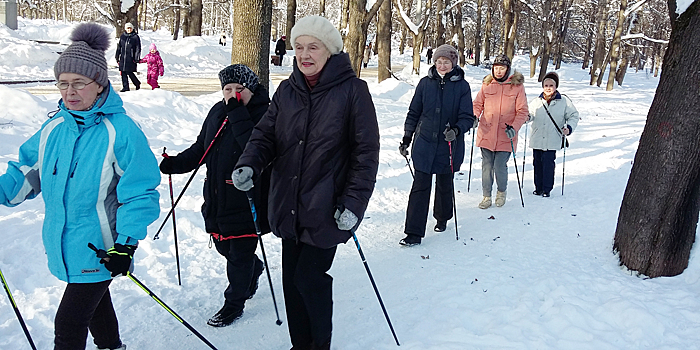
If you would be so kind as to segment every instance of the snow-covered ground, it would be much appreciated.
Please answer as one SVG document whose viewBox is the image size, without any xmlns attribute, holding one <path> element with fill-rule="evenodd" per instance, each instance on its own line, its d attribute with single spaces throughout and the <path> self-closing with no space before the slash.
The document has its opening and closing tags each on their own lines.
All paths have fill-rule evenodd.
<svg viewBox="0 0 700 350">
<path fill-rule="evenodd" d="M 628 72 L 624 85 L 611 92 L 589 86 L 587 74 L 577 65 L 564 65 L 560 71 L 560 90 L 573 100 L 582 116 L 566 155 L 565 195 L 561 195 L 563 153 L 558 153 L 556 185 L 551 198 L 531 196 L 533 176 L 529 149 L 523 179 L 525 208 L 521 208 L 513 162 L 509 162 L 510 178 L 507 204 L 503 208 L 477 209 L 481 196 L 480 152 L 475 149 L 470 192 L 468 188 L 468 158 L 456 179 L 459 239 L 455 239 L 454 220 L 443 233 L 432 233 L 432 218 L 422 245 L 409 248 L 400 247 L 411 176 L 397 148 L 403 133 L 403 122 L 414 88 L 405 82 L 368 80 L 379 119 L 382 146 L 377 184 L 364 221 L 356 233 L 403 349 L 700 349 L 700 265 L 694 250 L 687 271 L 673 278 L 644 279 L 619 267 L 611 246 L 619 207 L 638 141 L 659 79 L 642 72 Z M 230 327 L 213 329 L 205 321 L 221 307 L 226 282 L 224 261 L 210 245 L 199 211 L 204 170 L 199 172 L 177 210 L 182 287 L 177 284 L 172 228 L 169 223 L 157 241 L 151 237 L 170 208 L 166 176 L 160 187 L 162 215 L 136 253 L 135 276 L 220 349 L 287 349 L 291 346 L 286 328 L 280 270 L 281 248 L 279 239 L 267 234 L 264 241 L 275 293 L 284 325 L 277 327 L 270 289 L 265 276 L 255 297 L 247 302 L 244 316 Z M 39 349 L 52 349 L 54 315 L 65 285 L 49 273 L 41 241 L 43 202 L 39 198 L 14 208 L 0 207 L 0 267 Z M 334 278 L 334 322 L 333 349 L 392 349 L 396 347 L 353 241 L 340 246 L 331 273 Z M 128 114 L 141 124 L 157 157 L 165 146 L 170 153 L 183 150 L 194 141 L 208 109 L 222 96 L 218 93 L 191 98 L 166 90 L 121 92 Z M 207 349 L 205 345 L 127 278 L 117 278 L 111 288 L 123 340 L 132 349 Z M 17 33 L 0 26 L 0 80 L 51 79 L 59 45 L 35 43 L 28 38 L 66 42 L 71 27 L 57 22 L 21 20 Z M 19 88 L 0 85 L 0 174 L 6 170 L 6 163 L 17 158 L 19 145 L 35 132 L 57 104 L 60 94 L 34 96 Z M 228 63 L 230 48 L 217 45 L 218 37 L 189 38 L 171 41 L 168 33 L 141 32 L 144 49 L 152 40 L 160 47 L 167 73 L 174 77 L 211 76 Z M 7 298 L 0 296 L 0 349 L 30 349 Z M 466 75 L 475 95 L 487 70 L 466 66 Z M 526 90 L 530 100 L 542 91 L 536 79 L 526 78 Z M 177 193 L 183 187 L 189 175 L 172 176 Z M 515 57 L 514 66 L 527 73 L 528 58 Z M 522 169 L 524 129 L 515 159 Z M 409 56 L 396 56 L 394 62 L 410 63 Z M 289 65 L 271 69 L 289 72 Z M 113 50 L 106 55 L 113 65 Z M 417 83 L 404 72 L 401 77 Z M 117 82 L 116 70 L 110 80 Z"/>
</svg>

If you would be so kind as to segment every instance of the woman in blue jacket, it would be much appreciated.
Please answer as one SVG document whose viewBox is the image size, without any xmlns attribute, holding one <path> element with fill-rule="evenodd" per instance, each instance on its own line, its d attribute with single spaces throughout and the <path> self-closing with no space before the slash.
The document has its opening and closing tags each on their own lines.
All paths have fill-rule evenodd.
<svg viewBox="0 0 700 350">
<path fill-rule="evenodd" d="M 465 146 L 464 141 L 464 133 L 472 127 L 474 120 L 470 86 L 464 79 L 464 72 L 457 64 L 458 51 L 451 46 L 446 44 L 437 48 L 434 53 L 435 63 L 429 70 L 428 75 L 419 82 L 409 108 L 404 127 L 405 134 L 399 148 L 401 154 L 407 157 L 409 144 L 413 139 L 412 157 L 415 168 L 415 176 L 409 197 L 405 226 L 406 237 L 398 243 L 405 246 L 420 244 L 425 235 L 432 183 L 432 174 L 436 174 L 436 190 L 433 215 L 437 222 L 434 229 L 437 233 L 446 230 L 447 221 L 453 216 L 453 173 L 459 170 L 464 157 Z"/>
<path fill-rule="evenodd" d="M 138 242 L 146 236 L 148 227 L 159 215 L 159 195 L 156 189 L 160 182 L 158 165 L 145 136 L 136 123 L 125 114 L 122 101 L 108 81 L 105 51 L 109 46 L 109 34 L 102 26 L 87 22 L 76 27 L 71 36 L 72 43 L 61 55 L 53 67 L 62 98 L 59 102 L 59 110 L 42 125 L 41 129 L 20 147 L 18 162 L 9 162 L 7 172 L 0 177 L 0 205 L 15 206 L 42 193 L 46 208 L 42 236 L 51 274 L 68 283 L 55 317 L 55 350 L 85 349 L 88 328 L 98 349 L 126 349 L 120 338 L 117 321 L 108 288 L 113 277 L 127 274 L 132 267 L 132 258 Z M 108 251 L 109 261 L 98 259 L 87 243 Z"/>
</svg>

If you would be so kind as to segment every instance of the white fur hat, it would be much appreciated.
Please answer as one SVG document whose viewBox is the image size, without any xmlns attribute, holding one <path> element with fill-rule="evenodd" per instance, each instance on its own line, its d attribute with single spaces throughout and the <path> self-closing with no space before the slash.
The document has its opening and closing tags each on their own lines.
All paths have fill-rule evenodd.
<svg viewBox="0 0 700 350">
<path fill-rule="evenodd" d="M 324 44 L 331 54 L 337 54 L 341 52 L 343 47 L 343 40 L 338 30 L 324 17 L 315 15 L 305 17 L 296 22 L 291 31 L 292 46 L 295 42 L 297 37 L 307 35 L 319 39 Z"/>
</svg>

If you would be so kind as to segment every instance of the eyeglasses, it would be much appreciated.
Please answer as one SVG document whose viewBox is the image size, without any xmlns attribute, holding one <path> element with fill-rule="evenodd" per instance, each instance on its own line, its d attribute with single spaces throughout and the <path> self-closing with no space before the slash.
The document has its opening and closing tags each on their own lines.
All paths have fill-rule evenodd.
<svg viewBox="0 0 700 350">
<path fill-rule="evenodd" d="M 87 85 L 94 83 L 95 82 L 94 80 L 87 83 L 80 81 L 76 81 L 71 83 L 67 82 L 57 82 L 55 85 L 58 89 L 63 90 L 67 90 L 69 86 L 73 88 L 75 90 L 80 90 L 84 89 Z"/>
</svg>

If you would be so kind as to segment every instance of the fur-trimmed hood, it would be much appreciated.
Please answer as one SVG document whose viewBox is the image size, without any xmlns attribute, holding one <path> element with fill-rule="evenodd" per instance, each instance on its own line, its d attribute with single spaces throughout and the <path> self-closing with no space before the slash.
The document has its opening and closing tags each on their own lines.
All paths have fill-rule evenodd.
<svg viewBox="0 0 700 350">
<path fill-rule="evenodd" d="M 524 82 L 524 77 L 521 73 L 516 70 L 513 71 L 513 72 L 503 84 L 522 85 Z M 483 79 L 483 83 L 487 85 L 491 83 L 494 79 L 494 78 L 491 73 Z"/>
</svg>

